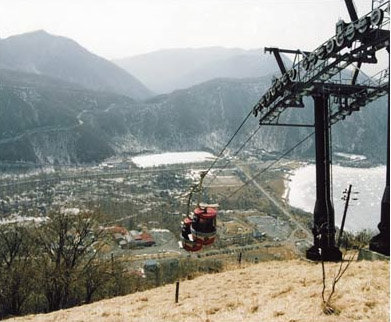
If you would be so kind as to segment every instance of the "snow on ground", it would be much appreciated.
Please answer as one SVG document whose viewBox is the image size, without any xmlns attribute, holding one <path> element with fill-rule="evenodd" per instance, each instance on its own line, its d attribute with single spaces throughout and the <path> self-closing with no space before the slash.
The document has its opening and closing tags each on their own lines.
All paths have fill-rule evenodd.
<svg viewBox="0 0 391 322">
<path fill-rule="evenodd" d="M 163 232 L 167 233 L 171 232 L 167 229 L 160 229 L 154 228 L 149 231 L 156 232 Z"/>
<path fill-rule="evenodd" d="M 349 153 L 336 152 L 335 155 L 338 156 L 354 161 L 360 161 L 368 159 L 365 157 L 367 156 L 361 155 L 349 154 Z"/>
<path fill-rule="evenodd" d="M 194 151 L 192 152 L 178 152 L 157 154 L 153 154 L 137 156 L 132 158 L 132 161 L 139 167 L 145 168 L 149 167 L 153 167 L 163 165 L 175 164 L 188 163 L 201 163 L 207 161 L 211 161 L 215 159 L 215 156 L 211 153 L 199 151 Z"/>
<path fill-rule="evenodd" d="M 199 182 L 198 181 L 202 172 L 206 171 L 206 169 L 201 169 L 194 170 L 196 169 L 190 169 L 190 170 L 187 174 L 186 172 L 185 178 L 188 179 Z M 213 174 L 212 172 L 209 172 L 209 176 Z"/>
<path fill-rule="evenodd" d="M 42 168 L 32 170 L 32 169 L 28 170 L 27 169 L 25 173 L 4 173 L 0 174 L 0 180 L 26 180 L 30 178 L 31 177 L 40 175 L 45 174 L 52 174 L 56 172 L 53 166 L 46 166 L 44 167 L 40 167 Z"/>
<path fill-rule="evenodd" d="M 62 208 L 61 211 L 66 215 L 73 215 L 75 216 L 79 214 L 80 213 L 80 209 L 78 208 Z"/>
<path fill-rule="evenodd" d="M 342 216 L 345 202 L 341 199 L 343 191 L 352 183 L 352 192 L 359 192 L 359 194 L 352 194 L 352 198 L 356 198 L 359 200 L 351 200 L 347 215 L 345 226 L 345 230 L 358 231 L 365 229 L 369 229 L 377 231 L 377 226 L 380 220 L 380 213 L 381 201 L 384 191 L 385 186 L 386 166 L 371 168 L 354 168 L 337 166 L 333 166 L 332 169 L 335 216 L 335 222 L 336 226 L 340 226 Z M 290 177 L 288 184 L 288 201 L 291 206 L 302 209 L 309 212 L 313 212 L 316 196 L 316 188 L 315 165 L 307 165 L 293 171 L 294 175 Z"/>
<path fill-rule="evenodd" d="M 21 216 L 17 214 L 13 214 L 8 217 L 3 219 L 0 219 L 0 225 L 14 224 L 16 223 L 29 222 L 40 223 L 44 222 L 48 220 L 48 217 L 37 217 L 25 216 Z"/>
<path fill-rule="evenodd" d="M 119 183 L 123 183 L 124 181 L 124 177 L 120 177 L 116 178 L 103 178 L 102 181 L 111 182 Z"/>
</svg>

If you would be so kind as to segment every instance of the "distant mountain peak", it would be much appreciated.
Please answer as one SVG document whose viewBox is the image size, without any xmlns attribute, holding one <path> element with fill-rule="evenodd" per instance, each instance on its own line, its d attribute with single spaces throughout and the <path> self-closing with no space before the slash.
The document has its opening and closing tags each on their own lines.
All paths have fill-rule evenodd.
<svg viewBox="0 0 391 322">
<path fill-rule="evenodd" d="M 152 92 L 147 88 L 137 79 L 132 75 L 109 61 L 90 52 L 75 41 L 66 37 L 51 34 L 44 30 L 37 30 L 23 34 L 11 36 L 0 42 L 0 68 L 44 75 L 57 78 L 64 81 L 78 84 L 85 88 L 100 91 L 110 92 L 125 95 L 137 99 L 143 99 L 151 96 Z"/>
<path fill-rule="evenodd" d="M 21 34 L 12 35 L 4 39 L 7 40 L 20 39 L 24 38 L 39 37 L 55 37 L 57 36 L 53 35 L 42 29 L 37 30 L 31 31 Z"/>
<path fill-rule="evenodd" d="M 39 29 L 37 30 L 29 32 L 32 34 L 39 34 L 50 35 L 46 30 L 42 29 Z M 27 32 L 26 34 L 28 34 Z"/>
</svg>

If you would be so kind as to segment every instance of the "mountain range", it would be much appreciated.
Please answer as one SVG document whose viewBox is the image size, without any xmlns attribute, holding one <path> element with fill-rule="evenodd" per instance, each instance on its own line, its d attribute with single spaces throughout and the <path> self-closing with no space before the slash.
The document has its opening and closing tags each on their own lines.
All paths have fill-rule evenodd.
<svg viewBox="0 0 391 322">
<path fill-rule="evenodd" d="M 0 40 L 0 68 L 53 77 L 80 85 L 85 88 L 100 91 L 106 91 L 129 96 L 136 99 L 143 99 L 152 96 L 152 92 L 133 76 L 109 61 L 90 52 L 71 39 L 59 36 L 52 35 L 42 30 L 15 36 Z"/>
<path fill-rule="evenodd" d="M 19 53 L 22 58 L 12 59 L 11 55 L 0 54 L 0 121 L 0 161 L 27 161 L 45 163 L 83 163 L 98 162 L 110 156 L 132 155 L 145 151 L 174 151 L 205 150 L 218 153 L 235 131 L 253 106 L 270 85 L 271 74 L 258 77 L 217 78 L 166 94 L 151 96 L 151 91 L 133 76 L 108 61 L 89 53 L 71 40 L 39 32 L 39 36 L 46 39 L 46 47 L 38 49 L 46 54 L 42 56 Z M 337 151 L 366 155 L 373 162 L 385 162 L 387 109 L 383 98 L 333 126 L 332 137 L 333 148 Z M 245 148 L 259 154 L 263 151 L 280 153 L 288 149 L 312 130 L 307 128 L 277 127 L 264 126 Z M 100 83 L 105 89 L 95 87 L 89 83 L 82 84 L 87 78 L 82 75 L 77 79 L 77 72 L 88 74 L 93 68 L 96 75 L 104 75 L 104 71 L 109 70 L 119 77 L 135 80 L 136 87 L 128 86 L 128 94 L 123 94 L 120 86 L 111 89 L 103 76 Z M 292 108 L 283 113 L 280 121 L 313 124 L 313 99 L 306 99 L 304 108 Z M 63 52 L 74 58 L 67 63 L 73 66 L 85 65 L 83 70 L 76 69 L 71 73 L 57 73 L 62 67 L 51 63 L 59 58 L 51 57 L 51 48 L 58 46 L 58 41 L 63 41 Z M 233 153 L 258 126 L 257 119 L 252 116 L 232 143 L 229 148 Z M 312 158 L 314 154 L 313 138 L 295 150 L 296 155 Z M 20 48 L 28 48 L 23 39 L 32 46 L 38 34 L 32 33 L 11 38 L 18 38 Z M 260 70 L 266 73 L 271 69 L 269 59 L 260 58 Z M 140 88 L 146 89 L 141 96 L 133 94 Z M 0 45 L 6 44 L 9 39 L 0 40 Z M 17 57 L 16 46 L 11 46 Z M 26 66 L 35 66 L 34 71 Z M 175 77 L 175 68 L 170 72 Z M 112 78 L 109 84 L 116 84 Z M 177 74 L 182 74 L 180 67 Z M 215 55 L 215 47 L 211 55 Z"/>
<path fill-rule="evenodd" d="M 258 49 L 246 50 L 237 48 L 207 47 L 205 48 L 169 49 L 157 51 L 141 55 L 115 60 L 113 62 L 141 80 L 147 86 L 156 93 L 169 93 L 177 89 L 183 89 L 217 78 L 244 78 L 259 77 L 275 73 L 278 69 L 277 64 L 273 56 L 268 54 L 264 54 L 263 49 Z M 288 64 L 291 63 L 288 58 L 283 55 L 284 62 Z"/>
</svg>

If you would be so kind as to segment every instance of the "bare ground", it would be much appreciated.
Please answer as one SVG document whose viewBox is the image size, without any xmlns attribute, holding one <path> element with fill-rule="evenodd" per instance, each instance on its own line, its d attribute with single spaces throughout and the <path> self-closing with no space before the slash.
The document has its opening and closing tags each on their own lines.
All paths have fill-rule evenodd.
<svg viewBox="0 0 391 322">
<path fill-rule="evenodd" d="M 301 260 L 265 262 L 239 269 L 216 274 L 202 276 L 194 279 L 181 282 L 179 304 L 174 304 L 175 284 L 170 285 L 130 295 L 97 302 L 92 304 L 45 314 L 27 316 L 14 320 L 23 321 L 141 321 L 145 322 L 162 321 L 266 321 L 312 322 L 317 321 L 359 321 L 382 322 L 389 321 L 389 262 L 373 261 L 365 261 L 353 262 L 338 284 L 335 295 L 334 306 L 341 311 L 339 315 L 328 316 L 322 313 L 321 303 L 322 275 L 321 265 Z M 326 263 L 327 281 L 326 296 L 331 288 L 331 280 L 338 268 L 338 264 Z"/>
</svg>

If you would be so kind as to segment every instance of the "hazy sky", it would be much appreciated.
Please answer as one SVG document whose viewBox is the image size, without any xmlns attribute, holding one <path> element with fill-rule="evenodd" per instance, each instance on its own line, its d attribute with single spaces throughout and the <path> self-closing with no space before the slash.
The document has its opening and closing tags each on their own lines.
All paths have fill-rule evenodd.
<svg viewBox="0 0 391 322">
<path fill-rule="evenodd" d="M 238 47 L 247 49 L 268 46 L 276 46 L 282 48 L 312 50 L 334 34 L 335 24 L 340 17 L 349 20 L 344 0 L 169 0 L 0 0 L 0 37 L 5 38 L 11 35 L 42 29 L 51 33 L 72 38 L 91 51 L 108 59 L 125 57 L 165 48 L 199 47 L 210 46 Z M 359 17 L 369 12 L 371 7 L 371 0 L 355 0 Z"/>
</svg>

